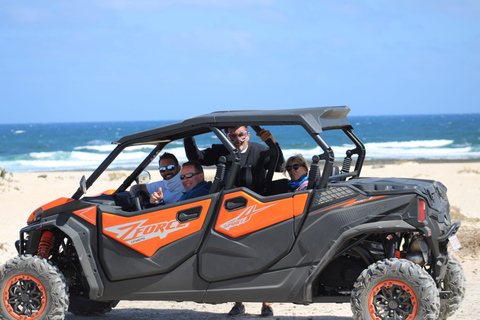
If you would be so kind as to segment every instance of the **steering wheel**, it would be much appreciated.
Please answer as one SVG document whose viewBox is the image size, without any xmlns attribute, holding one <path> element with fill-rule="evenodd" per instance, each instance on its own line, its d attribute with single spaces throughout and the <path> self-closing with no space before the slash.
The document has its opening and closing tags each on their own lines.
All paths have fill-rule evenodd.
<svg viewBox="0 0 480 320">
<path fill-rule="evenodd" d="M 134 196 L 133 199 L 135 207 L 135 208 L 137 211 L 144 210 L 149 202 L 150 197 L 148 193 L 142 189 L 140 189 L 136 191 Z"/>
</svg>

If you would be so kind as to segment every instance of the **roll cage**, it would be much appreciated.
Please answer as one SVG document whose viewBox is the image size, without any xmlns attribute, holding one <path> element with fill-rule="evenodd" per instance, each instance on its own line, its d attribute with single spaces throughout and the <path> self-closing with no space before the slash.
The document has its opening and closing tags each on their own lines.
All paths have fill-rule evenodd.
<svg viewBox="0 0 480 320">
<path fill-rule="evenodd" d="M 174 141 L 212 132 L 217 136 L 230 152 L 233 164 L 231 169 L 234 173 L 225 184 L 227 190 L 232 187 L 237 173 L 240 168 L 240 155 L 233 145 L 226 137 L 222 130 L 228 127 L 246 125 L 250 126 L 257 132 L 261 130 L 261 126 L 272 126 L 293 125 L 302 126 L 321 148 L 324 153 L 313 157 L 309 178 L 309 189 L 326 188 L 328 181 L 343 181 L 350 177 L 359 177 L 365 156 L 365 147 L 355 134 L 347 116 L 350 110 L 349 106 L 336 106 L 334 107 L 321 107 L 294 109 L 272 110 L 220 111 L 190 118 L 180 122 L 128 135 L 112 143 L 118 145 L 107 157 L 86 181 L 85 186 L 78 189 L 72 198 L 79 199 L 84 193 L 109 166 L 126 147 L 142 145 L 156 145 L 153 150 L 125 180 L 116 192 L 123 192 L 132 184 L 137 176 L 150 164 L 166 145 Z M 356 147 L 347 151 L 340 172 L 334 170 L 335 156 L 332 149 L 323 139 L 320 134 L 328 130 L 342 130 L 347 137 L 351 140 Z M 275 154 L 276 144 L 266 141 L 272 153 Z M 273 176 L 273 169 L 267 173 L 266 182 L 271 181 Z M 350 171 L 353 155 L 357 156 L 354 170 Z M 319 161 L 324 161 L 321 176 Z"/>
</svg>

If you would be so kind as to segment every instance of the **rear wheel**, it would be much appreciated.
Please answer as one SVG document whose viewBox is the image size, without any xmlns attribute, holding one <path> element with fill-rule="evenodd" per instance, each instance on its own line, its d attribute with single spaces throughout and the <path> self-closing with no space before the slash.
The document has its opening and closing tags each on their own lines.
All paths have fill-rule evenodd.
<svg viewBox="0 0 480 320">
<path fill-rule="evenodd" d="M 441 302 L 440 315 L 439 319 L 442 320 L 446 319 L 452 315 L 459 308 L 460 304 L 464 297 L 466 289 L 466 279 L 463 268 L 460 263 L 455 257 L 452 253 L 448 253 L 447 269 L 445 277 L 442 283 L 442 289 L 446 291 L 450 291 L 449 299 L 442 299 Z"/>
<path fill-rule="evenodd" d="M 9 320 L 18 319 L 23 319 L 27 320 L 34 319 L 64 319 L 65 315 L 67 311 L 69 302 L 66 283 L 65 279 L 57 267 L 53 266 L 45 259 L 37 256 L 27 255 L 20 255 L 6 262 L 0 269 L 0 291 L 2 294 L 2 302 L 0 306 L 0 318 Z"/>
<path fill-rule="evenodd" d="M 402 259 L 388 259 L 374 263 L 361 273 L 354 286 L 351 296 L 351 304 L 354 320 L 383 320 L 392 319 L 407 320 L 420 319 L 425 320 L 429 319 L 434 320 L 438 317 L 440 303 L 439 298 L 439 293 L 434 281 L 428 273 L 419 266 L 410 261 Z"/>
</svg>

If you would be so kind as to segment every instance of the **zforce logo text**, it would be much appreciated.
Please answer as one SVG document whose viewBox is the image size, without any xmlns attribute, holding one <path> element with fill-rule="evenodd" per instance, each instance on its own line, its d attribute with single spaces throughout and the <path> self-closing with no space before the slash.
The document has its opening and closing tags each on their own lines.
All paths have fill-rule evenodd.
<svg viewBox="0 0 480 320">
<path fill-rule="evenodd" d="M 176 220 L 167 221 L 150 224 L 145 224 L 150 220 L 146 219 L 145 220 L 137 221 L 111 227 L 105 228 L 105 231 L 111 232 L 117 234 L 116 238 L 121 240 L 131 245 L 137 243 L 142 242 L 157 237 L 164 239 L 169 234 L 188 227 L 189 223 L 181 224 Z"/>
<path fill-rule="evenodd" d="M 220 228 L 222 228 L 228 231 L 229 230 L 233 227 L 237 227 L 244 224 L 249 221 L 252 217 L 253 215 L 277 204 L 278 203 L 276 203 L 260 208 L 257 209 L 257 204 L 247 207 L 241 214 L 236 217 L 220 225 Z"/>
</svg>

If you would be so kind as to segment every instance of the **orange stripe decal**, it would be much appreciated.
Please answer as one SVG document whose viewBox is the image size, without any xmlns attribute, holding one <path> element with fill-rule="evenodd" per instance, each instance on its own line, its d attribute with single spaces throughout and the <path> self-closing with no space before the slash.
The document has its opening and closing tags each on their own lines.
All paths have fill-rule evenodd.
<svg viewBox="0 0 480 320">
<path fill-rule="evenodd" d="M 342 203 L 332 206 L 328 207 L 313 214 L 313 215 L 316 214 L 329 210 L 339 207 L 346 207 L 355 205 L 360 204 L 374 200 L 376 200 L 387 196 L 385 195 L 381 195 L 383 196 L 370 197 L 365 199 L 359 200 L 357 199 L 359 198 L 352 199 Z"/>
<path fill-rule="evenodd" d="M 215 227 L 216 231 L 234 238 L 248 234 L 275 224 L 289 219 L 293 218 L 293 197 L 273 201 L 264 203 L 242 191 L 238 191 L 230 194 L 225 195 L 222 206 L 219 212 L 218 218 Z M 246 206 L 236 210 L 229 211 L 225 209 L 224 202 L 237 197 L 244 197 L 247 201 Z"/>
</svg>

